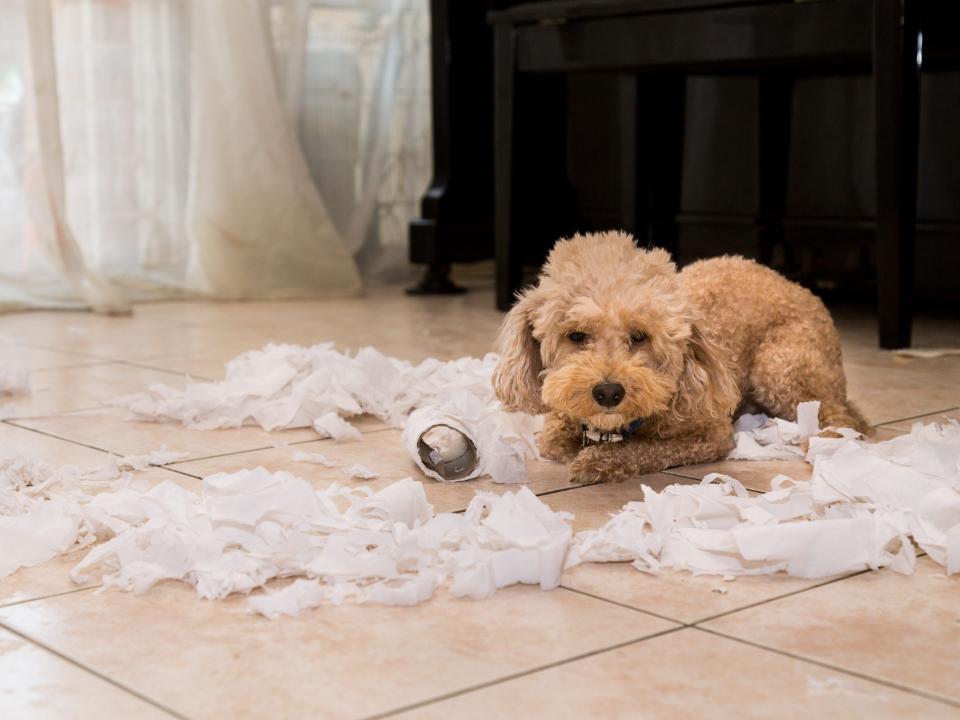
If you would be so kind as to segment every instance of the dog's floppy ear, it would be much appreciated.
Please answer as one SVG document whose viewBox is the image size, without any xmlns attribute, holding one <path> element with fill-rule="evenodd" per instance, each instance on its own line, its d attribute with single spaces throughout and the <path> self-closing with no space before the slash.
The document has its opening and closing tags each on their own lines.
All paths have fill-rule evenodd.
<svg viewBox="0 0 960 720">
<path fill-rule="evenodd" d="M 691 325 L 691 332 L 676 395 L 671 408 L 677 419 L 683 421 L 696 421 L 702 419 L 722 417 L 735 411 L 740 396 L 731 370 L 722 360 L 722 355 L 715 341 L 703 332 L 694 321 Z"/>
<path fill-rule="evenodd" d="M 536 304 L 536 289 L 522 294 L 518 301 L 508 313 L 500 329 L 497 342 L 500 359 L 492 378 L 493 386 L 497 397 L 508 411 L 535 414 L 545 412 L 541 397 L 541 384 L 540 375 L 542 368 L 539 344 L 533 336 L 530 315 Z"/>
</svg>

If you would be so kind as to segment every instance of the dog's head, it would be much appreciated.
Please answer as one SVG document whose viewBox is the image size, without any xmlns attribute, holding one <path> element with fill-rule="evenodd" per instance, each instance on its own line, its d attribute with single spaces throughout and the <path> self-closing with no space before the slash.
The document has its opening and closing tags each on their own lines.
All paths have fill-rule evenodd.
<svg viewBox="0 0 960 720">
<path fill-rule="evenodd" d="M 673 264 L 665 250 L 639 250 L 629 235 L 611 232 L 580 236 L 558 242 L 548 257 L 537 286 L 525 291 L 505 319 L 499 335 L 500 362 L 493 377 L 496 394 L 507 410 L 537 413 L 552 411 L 587 423 L 599 430 L 612 431 L 641 418 L 659 417 L 677 422 L 731 413 L 736 404 L 736 387 L 712 340 L 701 331 L 697 310 L 689 305 Z"/>
</svg>

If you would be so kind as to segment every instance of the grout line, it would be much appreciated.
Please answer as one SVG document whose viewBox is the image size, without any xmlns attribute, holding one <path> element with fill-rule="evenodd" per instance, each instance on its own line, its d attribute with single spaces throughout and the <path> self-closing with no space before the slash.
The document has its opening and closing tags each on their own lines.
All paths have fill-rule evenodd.
<svg viewBox="0 0 960 720">
<path fill-rule="evenodd" d="M 605 647 L 583 653 L 560 660 L 508 675 L 492 680 L 443 694 L 432 698 L 417 702 L 365 717 L 363 720 L 378 720 L 480 690 L 567 664 L 643 642 L 655 638 L 682 630 L 686 626 L 679 626 L 661 631 Z"/>
<path fill-rule="evenodd" d="M 31 377 L 45 373 L 57 371 L 73 370 L 98 367 L 109 364 L 115 363 L 115 361 L 82 356 L 74 356 L 82 362 L 33 368 L 29 370 Z M 35 350 L 41 348 L 29 348 Z"/>
<path fill-rule="evenodd" d="M 867 569 L 846 574 L 817 583 L 804 588 L 788 592 L 768 598 L 714 615 L 703 618 L 691 623 L 691 626 L 699 626 L 700 624 L 738 613 L 742 611 L 773 602 L 789 597 L 800 594 L 867 573 L 874 571 L 870 569 Z"/>
<path fill-rule="evenodd" d="M 161 466 L 172 470 L 174 465 L 179 465 L 206 460 L 251 453 L 265 450 L 278 449 L 283 449 L 284 445 L 270 445 L 227 452 L 206 456 L 188 458 Z M 315 437 L 313 438 L 285 443 L 285 446 L 291 446 L 300 445 L 327 440 L 328 438 Z M 364 436 L 371 435 L 393 429 L 388 427 L 384 428 L 362 432 Z"/>
<path fill-rule="evenodd" d="M 584 488 L 605 484 L 602 480 L 594 482 L 579 484 L 572 484 L 568 486 L 545 491 L 540 493 L 534 493 L 537 497 L 541 497 L 566 492 L 573 491 Z"/>
<path fill-rule="evenodd" d="M 98 584 L 76 588 L 51 594 L 32 597 L 18 600 L 6 603 L 0 603 L 0 609 L 5 609 L 20 605 L 59 597 L 76 593 L 98 589 L 102 587 L 102 582 Z"/>
<path fill-rule="evenodd" d="M 565 585 L 561 582 L 560 586 L 566 590 L 604 602 L 670 622 L 679 624 L 685 627 L 692 626 L 692 623 L 690 623 L 663 615 L 628 604 Z"/>
<path fill-rule="evenodd" d="M 107 363 L 120 361 L 114 358 L 109 358 L 102 356 L 85 353 L 78 353 L 78 352 L 48 345 L 32 343 L 13 343 L 16 345 L 27 348 L 36 349 L 70 355 L 80 358 L 86 358 Z"/>
<path fill-rule="evenodd" d="M 199 480 L 203 480 L 203 476 L 197 475 L 181 470 L 175 468 L 170 465 L 163 465 L 159 466 L 148 466 L 150 467 L 154 467 L 170 471 L 176 474 L 193 479 Z"/>
<path fill-rule="evenodd" d="M 24 430 L 67 442 L 76 445 L 103 452 L 116 457 L 123 457 L 125 453 L 106 449 L 50 432 L 27 426 L 19 423 L 33 418 L 13 418 L 1 420 L 0 422 Z M 275 445 L 265 446 L 222 453 L 206 456 L 188 458 L 169 464 L 155 467 L 162 467 L 173 470 L 173 465 L 183 464 L 193 462 L 272 449 L 278 449 Z M 326 439 L 318 437 L 286 443 L 290 446 L 320 441 Z M 363 432 L 363 435 L 371 435 L 393 429 L 389 427 Z M 182 471 L 176 470 L 182 474 L 191 475 Z M 52 418 L 59 416 L 48 416 Z"/>
<path fill-rule="evenodd" d="M 22 419 L 11 419 L 9 420 L 3 420 L 2 422 L 24 430 L 67 442 L 76 445 L 106 453 L 118 457 L 122 457 L 120 454 L 106 449 L 71 439 L 45 431 L 19 424 Z"/>
<path fill-rule="evenodd" d="M 173 375 L 177 377 L 206 382 L 220 382 L 214 379 L 180 370 L 173 370 L 169 368 L 164 368 L 156 366 L 133 361 L 116 361 L 120 364 L 140 369 L 144 369 Z"/>
<path fill-rule="evenodd" d="M 63 408 L 46 412 L 40 412 L 22 415 L 14 415 L 5 419 L 12 422 L 50 419 L 98 410 L 111 407 L 112 406 L 102 403 L 101 404 L 89 405 L 78 407 Z"/>
<path fill-rule="evenodd" d="M 904 685 L 858 671 L 773 647 L 707 628 L 693 627 L 692 629 L 737 642 L 759 649 L 771 652 L 800 661 L 846 674 L 864 680 L 885 686 L 933 701 L 955 707 L 960 707 L 960 703 L 956 700 L 923 690 Z"/>
<path fill-rule="evenodd" d="M 671 475 L 677 477 L 693 480 L 703 480 L 704 475 L 697 476 L 695 475 L 688 475 L 681 472 L 674 468 L 664 470 L 660 472 Z"/>
<path fill-rule="evenodd" d="M 122 691 L 137 698 L 163 712 L 180 720 L 188 720 L 185 716 L 165 706 L 143 694 L 86 665 L 42 642 L 16 629 L 5 622 L 0 622 L 1 627 L 24 640 L 39 647 L 64 661 L 85 672 L 96 677 Z"/>
<path fill-rule="evenodd" d="M 885 427 L 895 424 L 918 419 L 932 415 L 939 415 L 947 413 L 960 408 L 955 406 L 943 409 L 937 410 L 903 418 L 885 421 L 871 426 L 876 428 Z M 896 428 L 887 428 L 889 429 L 896 430 Z"/>
</svg>

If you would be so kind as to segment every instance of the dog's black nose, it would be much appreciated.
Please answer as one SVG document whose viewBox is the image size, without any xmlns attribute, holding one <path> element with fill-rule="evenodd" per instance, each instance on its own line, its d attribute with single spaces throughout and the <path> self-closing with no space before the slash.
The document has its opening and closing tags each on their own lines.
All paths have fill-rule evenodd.
<svg viewBox="0 0 960 720">
<path fill-rule="evenodd" d="M 604 407 L 614 407 L 620 404 L 624 397 L 625 393 L 624 387 L 618 383 L 607 382 L 596 385 L 593 389 L 592 392 L 593 397 L 598 404 Z"/>
</svg>

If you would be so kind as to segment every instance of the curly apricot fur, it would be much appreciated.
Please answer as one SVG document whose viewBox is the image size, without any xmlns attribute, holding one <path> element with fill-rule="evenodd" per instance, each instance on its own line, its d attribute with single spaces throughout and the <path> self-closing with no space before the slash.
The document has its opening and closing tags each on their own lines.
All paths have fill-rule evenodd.
<svg viewBox="0 0 960 720">
<path fill-rule="evenodd" d="M 508 410 L 549 414 L 539 443 L 546 457 L 570 460 L 574 482 L 621 480 L 676 465 L 712 461 L 724 457 L 733 445 L 732 421 L 737 408 L 750 406 L 792 420 L 799 402 L 821 400 L 821 424 L 867 430 L 865 420 L 847 398 L 839 338 L 829 313 L 817 297 L 768 268 L 737 256 L 698 261 L 679 273 L 665 250 L 639 250 L 631 236 L 610 231 L 557 242 L 535 286 L 523 292 L 503 323 L 498 341 L 501 358 L 493 379 L 497 395 Z M 580 423 L 611 431 L 639 418 L 645 419 L 640 431 L 625 443 L 579 449 Z M 593 399 L 592 388 L 603 382 L 619 382 L 625 389 L 624 401 L 612 408 L 601 407 Z"/>
</svg>

